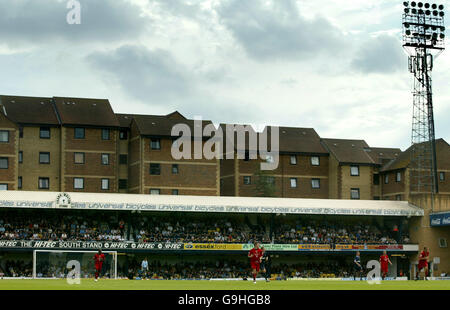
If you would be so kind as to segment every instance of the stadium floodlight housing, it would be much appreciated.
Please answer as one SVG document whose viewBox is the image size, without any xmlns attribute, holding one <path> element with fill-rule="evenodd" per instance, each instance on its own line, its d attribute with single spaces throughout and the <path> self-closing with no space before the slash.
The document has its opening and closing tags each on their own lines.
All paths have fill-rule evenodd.
<svg viewBox="0 0 450 310">
<path fill-rule="evenodd" d="M 414 77 L 413 100 L 412 144 L 410 187 L 410 194 L 429 193 L 433 194 L 438 192 L 438 179 L 436 157 L 435 134 L 433 110 L 431 73 L 434 64 L 434 60 L 445 48 L 445 41 L 444 6 L 435 4 L 413 1 L 409 3 L 405 1 L 402 20 L 403 26 L 403 46 L 409 55 L 409 69 Z"/>
</svg>

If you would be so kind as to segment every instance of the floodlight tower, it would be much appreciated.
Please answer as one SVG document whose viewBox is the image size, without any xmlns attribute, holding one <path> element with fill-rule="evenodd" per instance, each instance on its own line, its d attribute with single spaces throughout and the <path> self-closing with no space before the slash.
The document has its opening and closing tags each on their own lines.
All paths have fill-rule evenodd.
<svg viewBox="0 0 450 310">
<path fill-rule="evenodd" d="M 438 181 L 436 157 L 435 136 L 432 95 L 432 82 L 431 75 L 434 60 L 444 49 L 445 32 L 444 17 L 444 5 L 439 5 L 412 1 L 411 3 L 403 1 L 404 11 L 402 19 L 403 23 L 403 46 L 409 55 L 409 70 L 414 75 L 413 92 L 412 146 L 410 183 L 410 193 L 429 193 L 434 194 L 438 192 Z"/>
</svg>

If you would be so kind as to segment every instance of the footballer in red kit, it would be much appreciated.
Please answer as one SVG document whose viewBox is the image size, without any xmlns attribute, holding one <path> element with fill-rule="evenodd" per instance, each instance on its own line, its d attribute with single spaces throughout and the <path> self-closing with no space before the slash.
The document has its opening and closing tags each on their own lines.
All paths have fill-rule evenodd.
<svg viewBox="0 0 450 310">
<path fill-rule="evenodd" d="M 381 255 L 379 260 L 381 265 L 382 280 L 383 278 L 383 281 L 388 272 L 388 266 L 389 264 L 392 265 L 392 263 L 389 258 L 386 251 L 383 251 L 383 255 Z"/>
<path fill-rule="evenodd" d="M 100 248 L 98 252 L 94 255 L 95 269 L 96 269 L 95 276 L 95 281 L 98 281 L 98 278 L 101 272 L 102 267 L 103 263 L 105 260 L 105 256 L 102 252 Z"/>
<path fill-rule="evenodd" d="M 259 248 L 259 244 L 258 242 L 254 242 L 254 248 L 249 251 L 248 256 L 250 259 L 250 261 L 254 283 L 256 283 L 256 276 L 260 269 L 260 265 L 263 253 L 263 251 Z"/>
<path fill-rule="evenodd" d="M 416 275 L 416 280 L 418 280 L 419 274 L 422 269 L 424 269 L 425 273 L 425 278 L 424 276 L 425 281 L 427 279 L 429 270 L 428 269 L 428 261 L 430 253 L 429 252 L 427 247 L 424 247 L 423 251 L 420 253 L 419 257 L 419 261 L 417 270 Z"/>
</svg>

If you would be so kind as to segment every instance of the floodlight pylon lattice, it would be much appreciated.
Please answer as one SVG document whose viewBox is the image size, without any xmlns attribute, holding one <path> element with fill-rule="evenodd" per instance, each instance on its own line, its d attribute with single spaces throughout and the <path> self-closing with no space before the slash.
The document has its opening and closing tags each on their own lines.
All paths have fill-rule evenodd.
<svg viewBox="0 0 450 310">
<path fill-rule="evenodd" d="M 414 78 L 413 89 L 413 111 L 411 140 L 412 144 L 410 179 L 410 194 L 427 193 L 436 194 L 439 190 L 436 157 L 435 134 L 432 93 L 432 81 L 431 74 L 435 59 L 444 49 L 445 31 L 443 5 L 432 4 L 431 9 L 439 8 L 440 12 L 428 12 L 421 10 L 404 10 L 403 17 L 403 46 L 409 55 L 409 69 Z M 419 7 L 430 7 L 427 2 L 424 6 L 421 2 Z M 415 7 L 416 3 L 412 2 L 411 6 Z"/>
</svg>

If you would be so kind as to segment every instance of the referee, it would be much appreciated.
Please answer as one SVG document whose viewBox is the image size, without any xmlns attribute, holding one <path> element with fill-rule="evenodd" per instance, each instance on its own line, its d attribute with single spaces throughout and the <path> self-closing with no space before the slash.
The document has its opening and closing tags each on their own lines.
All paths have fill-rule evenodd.
<svg viewBox="0 0 450 310">
<path fill-rule="evenodd" d="M 260 267 L 261 265 L 261 270 L 263 271 L 266 282 L 270 282 L 271 272 L 271 256 L 266 252 L 264 247 L 260 247 L 263 252 L 263 254 L 261 258 L 261 262 Z"/>
</svg>

